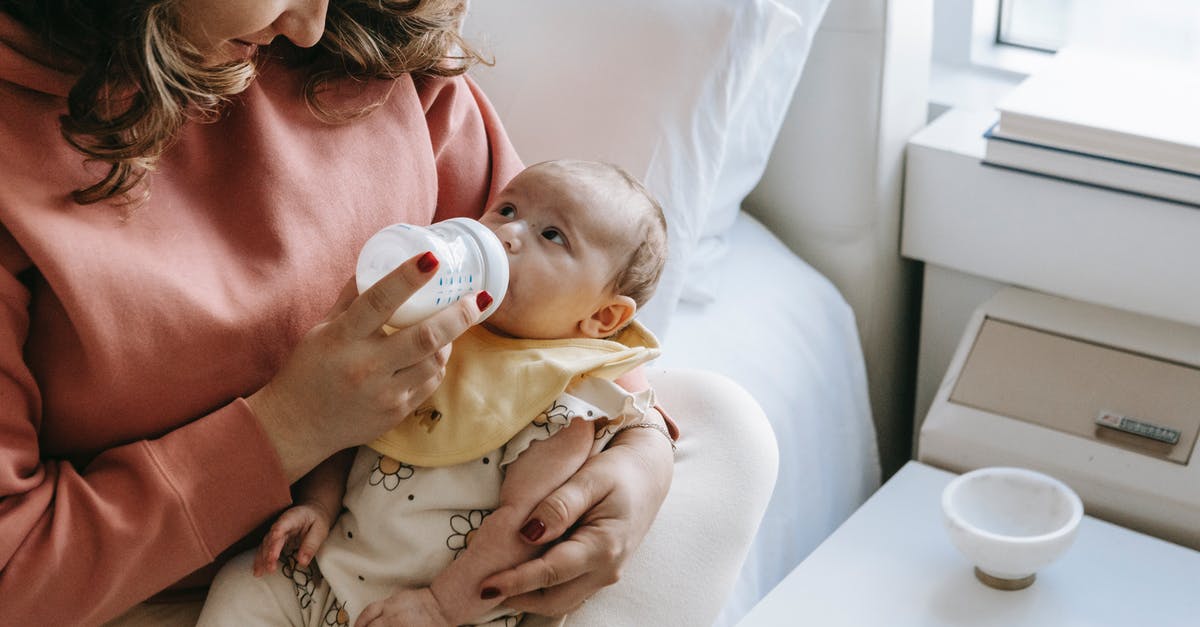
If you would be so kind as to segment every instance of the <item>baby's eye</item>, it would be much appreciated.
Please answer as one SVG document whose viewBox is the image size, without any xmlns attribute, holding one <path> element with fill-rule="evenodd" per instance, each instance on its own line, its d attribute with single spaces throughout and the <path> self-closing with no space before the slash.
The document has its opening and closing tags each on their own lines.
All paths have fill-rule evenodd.
<svg viewBox="0 0 1200 627">
<path fill-rule="evenodd" d="M 543 238 L 560 245 L 565 245 L 565 239 L 557 228 L 546 228 L 540 233 Z"/>
<path fill-rule="evenodd" d="M 505 206 L 498 209 L 497 213 L 504 217 L 509 218 L 515 216 L 515 209 L 511 206 Z"/>
</svg>

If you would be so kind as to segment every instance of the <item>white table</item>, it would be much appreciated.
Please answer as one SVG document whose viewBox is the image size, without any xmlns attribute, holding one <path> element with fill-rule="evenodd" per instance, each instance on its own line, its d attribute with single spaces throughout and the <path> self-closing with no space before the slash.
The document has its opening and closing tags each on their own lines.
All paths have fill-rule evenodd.
<svg viewBox="0 0 1200 627">
<path fill-rule="evenodd" d="M 1155 627 L 1200 626 L 1200 552 L 1085 516 L 1074 544 L 1062 558 L 1039 572 L 1035 584 L 1023 591 L 1005 592 L 986 587 L 975 578 L 971 564 L 950 544 L 941 520 L 940 495 L 954 475 L 917 462 L 909 462 L 750 612 L 739 624 L 743 627 L 770 625 L 854 626 L 1061 627 L 1090 626 Z"/>
</svg>

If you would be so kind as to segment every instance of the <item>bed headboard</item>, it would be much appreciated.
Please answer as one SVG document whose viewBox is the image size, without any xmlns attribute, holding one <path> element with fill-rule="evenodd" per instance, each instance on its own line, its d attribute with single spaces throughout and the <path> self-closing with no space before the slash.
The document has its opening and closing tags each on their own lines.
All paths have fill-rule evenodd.
<svg viewBox="0 0 1200 627">
<path fill-rule="evenodd" d="M 919 286 L 915 269 L 898 254 L 905 141 L 925 123 L 932 20 L 932 0 L 832 0 L 815 38 L 809 58 L 763 178 L 744 207 L 836 285 L 855 312 L 867 364 L 870 393 L 885 479 L 910 457 Z M 820 0 L 781 0 L 800 9 Z"/>
</svg>

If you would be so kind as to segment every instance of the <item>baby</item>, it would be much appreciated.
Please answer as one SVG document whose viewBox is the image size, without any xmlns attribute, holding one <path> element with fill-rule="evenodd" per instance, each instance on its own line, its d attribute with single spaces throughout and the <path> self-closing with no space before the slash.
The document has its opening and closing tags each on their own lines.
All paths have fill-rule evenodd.
<svg viewBox="0 0 1200 627">
<path fill-rule="evenodd" d="M 666 228 L 661 208 L 638 181 L 616 166 L 584 161 L 551 161 L 528 167 L 503 188 L 481 219 L 505 245 L 510 263 L 510 281 L 505 299 L 487 320 L 455 340 L 442 385 L 416 412 L 376 442 L 327 460 L 296 486 L 296 504 L 279 516 L 256 553 L 243 554 L 226 565 L 213 583 L 199 625 L 351 625 L 384 616 L 406 625 L 516 624 L 521 616 L 499 605 L 498 590 L 480 587 L 486 577 L 534 558 L 541 550 L 518 540 L 518 528 L 536 505 L 577 471 L 588 456 L 602 449 L 618 430 L 639 423 L 653 402 L 651 390 L 630 394 L 611 380 L 658 355 L 656 340 L 632 318 L 654 291 L 666 256 Z M 280 559 L 284 546 L 299 548 Z"/>
</svg>

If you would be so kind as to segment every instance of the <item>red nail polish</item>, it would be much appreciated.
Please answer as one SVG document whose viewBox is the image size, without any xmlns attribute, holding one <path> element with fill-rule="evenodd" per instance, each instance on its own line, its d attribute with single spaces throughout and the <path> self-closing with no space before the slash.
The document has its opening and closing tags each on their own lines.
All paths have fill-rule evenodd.
<svg viewBox="0 0 1200 627">
<path fill-rule="evenodd" d="M 493 587 L 489 587 L 482 590 L 480 597 L 481 599 L 486 600 L 493 599 L 499 596 L 500 592 L 497 588 Z"/>
<path fill-rule="evenodd" d="M 487 291 L 482 291 L 478 293 L 476 300 L 478 309 L 483 312 L 493 301 L 493 299 Z"/>
<path fill-rule="evenodd" d="M 430 272 L 436 268 L 439 263 L 435 255 L 431 252 L 427 251 L 418 259 L 417 264 L 418 270 L 424 273 Z"/>
<path fill-rule="evenodd" d="M 543 522 L 537 519 L 532 519 L 520 530 L 521 535 L 531 542 L 536 541 L 542 536 L 545 530 L 545 526 Z"/>
</svg>

